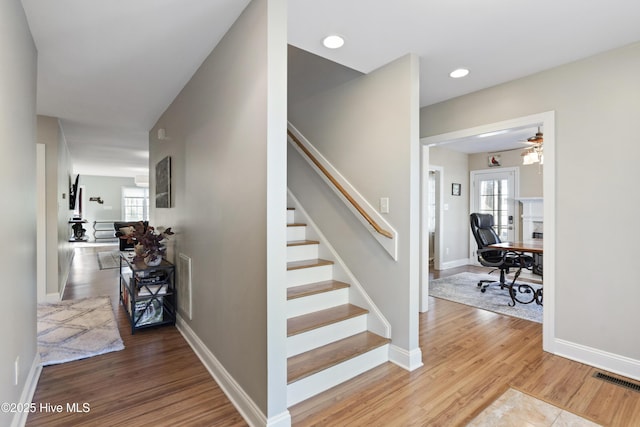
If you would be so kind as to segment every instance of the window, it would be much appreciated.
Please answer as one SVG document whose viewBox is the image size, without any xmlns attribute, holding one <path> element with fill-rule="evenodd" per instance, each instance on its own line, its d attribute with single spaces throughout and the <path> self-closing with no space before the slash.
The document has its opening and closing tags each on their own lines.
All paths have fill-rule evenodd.
<svg viewBox="0 0 640 427">
<path fill-rule="evenodd" d="M 122 214 L 124 221 L 148 221 L 149 217 L 149 192 L 148 188 L 134 187 L 122 187 Z"/>
</svg>

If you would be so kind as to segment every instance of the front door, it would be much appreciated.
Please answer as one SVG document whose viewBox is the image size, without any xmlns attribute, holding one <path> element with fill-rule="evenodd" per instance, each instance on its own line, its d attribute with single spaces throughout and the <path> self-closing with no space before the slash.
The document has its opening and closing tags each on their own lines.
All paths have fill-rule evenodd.
<svg viewBox="0 0 640 427">
<path fill-rule="evenodd" d="M 518 168 L 502 168 L 498 170 L 471 171 L 471 183 L 472 189 L 471 212 L 491 214 L 494 218 L 495 230 L 502 241 L 517 241 L 518 222 L 516 217 L 517 189 Z M 476 245 L 472 234 L 470 238 L 472 259 L 476 261 Z"/>
</svg>

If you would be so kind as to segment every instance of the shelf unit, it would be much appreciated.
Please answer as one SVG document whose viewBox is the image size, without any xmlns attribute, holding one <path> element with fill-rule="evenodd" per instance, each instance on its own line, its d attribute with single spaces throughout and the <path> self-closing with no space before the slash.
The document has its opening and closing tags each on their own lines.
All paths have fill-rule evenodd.
<svg viewBox="0 0 640 427">
<path fill-rule="evenodd" d="M 125 308 L 131 325 L 132 334 L 139 329 L 162 325 L 175 325 L 177 301 L 175 277 L 175 268 L 173 264 L 163 259 L 158 266 L 148 266 L 143 262 L 133 262 L 133 253 L 120 253 L 120 269 L 119 288 L 120 301 Z"/>
<path fill-rule="evenodd" d="M 94 241 L 103 240 L 116 240 L 118 239 L 115 235 L 114 221 L 93 221 L 93 233 Z"/>
</svg>

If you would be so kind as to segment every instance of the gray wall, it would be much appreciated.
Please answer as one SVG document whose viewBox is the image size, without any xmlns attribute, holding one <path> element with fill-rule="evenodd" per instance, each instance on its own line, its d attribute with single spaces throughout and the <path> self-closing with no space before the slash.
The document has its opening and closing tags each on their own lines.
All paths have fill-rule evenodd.
<svg viewBox="0 0 640 427">
<path fill-rule="evenodd" d="M 3 198 L 3 207 L 0 214 L 3 225 L 3 251 L 0 257 L 0 269 L 3 273 L 3 299 L 5 303 L 0 315 L 0 336 L 3 342 L 0 354 L 0 401 L 20 403 L 21 393 L 25 386 L 28 373 L 36 354 L 36 184 L 35 179 L 36 157 L 36 49 L 27 24 L 21 2 L 17 0 L 0 1 L 0 62 L 3 66 L 0 75 L 0 115 L 2 122 L 0 126 L 0 146 L 3 154 L 0 158 L 0 192 Z M 10 425 L 14 415 L 3 411 L 0 415 L 0 425 Z M 18 356 L 20 365 L 18 383 L 14 386 L 14 362 Z"/>
<path fill-rule="evenodd" d="M 498 169 L 506 167 L 519 167 L 519 197 L 543 197 L 543 168 L 538 163 L 531 165 L 523 165 L 522 162 L 521 150 L 514 150 L 497 153 L 479 153 L 469 155 L 469 167 L 470 171 L 488 169 L 488 156 L 491 154 L 500 154 L 501 166 L 497 167 L 492 167 L 492 169 Z"/>
<path fill-rule="evenodd" d="M 442 240 L 440 244 L 442 248 L 442 256 L 440 260 L 444 268 L 450 267 L 445 263 L 454 262 L 457 267 L 459 263 L 469 258 L 469 165 L 469 155 L 440 147 L 430 148 L 429 156 L 430 164 L 443 167 L 443 190 L 442 201 L 443 205 L 448 205 L 448 209 L 443 211 L 442 232 Z M 461 183 L 461 196 L 455 196 L 451 194 L 452 183 Z M 445 252 L 447 247 L 450 253 Z"/>
<path fill-rule="evenodd" d="M 562 340 L 635 360 L 636 364 L 640 362 L 640 342 L 637 329 L 637 302 L 640 298 L 640 288 L 629 272 L 628 266 L 634 265 L 637 255 L 637 242 L 634 238 L 640 197 L 636 187 L 640 177 L 637 160 L 640 156 L 637 119 L 640 113 L 640 43 L 632 45 L 485 90 L 421 109 L 421 136 L 429 136 L 552 110 L 556 110 L 556 281 L 556 337 Z"/>
<path fill-rule="evenodd" d="M 286 270 L 286 178 L 284 174 L 286 133 L 286 47 L 285 2 L 281 0 L 253 0 L 159 120 L 150 133 L 150 195 L 152 199 L 151 220 L 153 225 L 171 227 L 175 230 L 173 259 L 181 252 L 192 258 L 193 318 L 188 325 L 246 393 L 267 416 L 286 411 L 286 285 L 284 281 Z M 156 163 L 168 155 L 172 157 L 173 208 L 154 208 Z M 157 128 L 165 128 L 169 140 L 157 141 Z M 270 297 L 279 302 L 276 307 L 270 307 Z"/>
<path fill-rule="evenodd" d="M 418 232 L 412 232 L 412 179 L 413 169 L 411 148 L 417 145 L 417 120 L 418 104 L 414 97 L 418 89 L 417 72 L 418 66 L 416 57 L 406 56 L 373 72 L 289 106 L 289 120 L 374 207 L 381 197 L 390 197 L 390 212 L 387 216 L 388 222 L 398 231 L 398 262 L 392 259 L 333 192 L 299 155 L 296 151 L 289 149 L 288 186 L 326 236 L 391 324 L 393 344 L 407 350 L 417 349 L 417 297 L 413 301 L 413 293 L 417 286 L 417 259 L 412 258 L 411 246 L 419 237 Z"/>
<path fill-rule="evenodd" d="M 37 142 L 45 144 L 46 182 L 46 209 L 47 213 L 46 224 L 46 271 L 47 293 L 50 299 L 60 295 L 68 276 L 73 253 L 73 249 L 69 241 L 71 230 L 68 220 L 73 216 L 73 210 L 69 208 L 69 177 L 76 178 L 72 173 L 72 164 L 70 155 L 63 132 L 60 127 L 58 119 L 46 116 L 37 116 Z"/>
</svg>

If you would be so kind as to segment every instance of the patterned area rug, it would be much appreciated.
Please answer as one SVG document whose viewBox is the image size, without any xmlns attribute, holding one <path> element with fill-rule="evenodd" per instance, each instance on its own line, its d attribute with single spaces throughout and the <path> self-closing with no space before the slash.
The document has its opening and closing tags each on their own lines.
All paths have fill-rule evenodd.
<svg viewBox="0 0 640 427">
<path fill-rule="evenodd" d="M 124 349 L 123 343 L 118 331 L 110 299 L 109 297 L 93 297 L 83 299 L 63 301 L 51 304 L 38 304 L 38 340 L 38 348 L 43 366 L 62 363 L 77 360 Z"/>
<path fill-rule="evenodd" d="M 508 305 L 511 301 L 507 289 L 502 289 L 498 286 L 489 286 L 484 294 L 477 286 L 478 281 L 482 279 L 498 280 L 499 275 L 478 274 L 465 272 L 451 276 L 430 281 L 429 288 L 429 295 L 448 300 L 510 316 L 521 318 L 542 324 L 543 312 L 543 307 L 535 303 L 525 304 L 516 303 L 515 308 Z M 536 290 L 541 286 L 531 284 Z"/>
<path fill-rule="evenodd" d="M 119 268 L 120 264 L 119 258 L 120 254 L 119 251 L 109 251 L 107 252 L 98 252 L 97 257 L 100 270 Z"/>
</svg>

